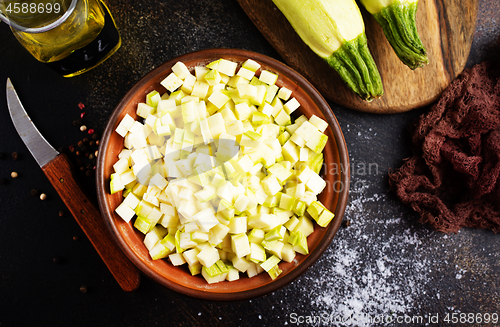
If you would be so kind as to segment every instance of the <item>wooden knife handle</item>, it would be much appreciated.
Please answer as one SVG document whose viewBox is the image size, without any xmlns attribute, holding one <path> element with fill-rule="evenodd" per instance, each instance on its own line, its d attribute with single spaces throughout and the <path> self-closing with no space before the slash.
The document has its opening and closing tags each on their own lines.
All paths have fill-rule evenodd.
<svg viewBox="0 0 500 327">
<path fill-rule="evenodd" d="M 128 291 L 132 291 L 138 288 L 140 281 L 140 274 L 137 268 L 126 256 L 113 239 L 103 220 L 99 210 L 95 207 L 84 193 L 76 180 L 72 166 L 68 158 L 65 154 L 60 154 L 42 168 L 45 174 L 92 244 L 108 268 L 123 290 Z"/>
</svg>

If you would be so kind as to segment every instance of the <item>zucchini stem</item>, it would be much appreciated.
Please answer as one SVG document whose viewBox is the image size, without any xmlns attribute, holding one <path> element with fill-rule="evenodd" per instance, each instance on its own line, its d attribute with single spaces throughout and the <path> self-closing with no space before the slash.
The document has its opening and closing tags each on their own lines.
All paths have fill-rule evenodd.
<svg viewBox="0 0 500 327">
<path fill-rule="evenodd" d="M 368 48 L 366 35 L 363 31 L 359 36 L 352 40 L 343 43 L 341 47 L 330 56 L 325 59 L 337 72 L 345 83 L 363 100 L 370 101 L 383 95 L 383 84 L 378 69 Z"/>
<path fill-rule="evenodd" d="M 427 52 L 419 37 L 416 24 L 416 14 L 418 2 L 408 3 L 402 3 L 397 1 L 384 8 L 379 12 L 373 15 L 375 19 L 382 28 L 386 37 L 396 54 L 403 63 L 413 70 L 428 64 Z"/>
</svg>

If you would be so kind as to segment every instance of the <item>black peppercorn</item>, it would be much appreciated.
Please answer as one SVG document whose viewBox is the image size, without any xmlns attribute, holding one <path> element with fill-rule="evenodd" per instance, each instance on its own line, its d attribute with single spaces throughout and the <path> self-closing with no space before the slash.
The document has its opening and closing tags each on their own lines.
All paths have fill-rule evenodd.
<svg viewBox="0 0 500 327">
<path fill-rule="evenodd" d="M 61 262 L 61 258 L 57 256 L 53 258 L 52 261 L 53 263 L 57 264 Z"/>
<path fill-rule="evenodd" d="M 32 189 L 30 192 L 30 195 L 33 196 L 37 196 L 39 193 L 36 189 Z"/>
<path fill-rule="evenodd" d="M 13 152 L 12 154 L 12 158 L 15 160 L 18 160 L 19 158 L 19 154 L 17 152 Z"/>
<path fill-rule="evenodd" d="M 59 214 L 60 218 L 61 217 L 65 216 L 65 211 L 64 210 L 60 210 L 58 214 Z"/>
<path fill-rule="evenodd" d="M 81 285 L 80 290 L 82 293 L 86 293 L 88 290 L 86 286 L 82 286 Z"/>
</svg>

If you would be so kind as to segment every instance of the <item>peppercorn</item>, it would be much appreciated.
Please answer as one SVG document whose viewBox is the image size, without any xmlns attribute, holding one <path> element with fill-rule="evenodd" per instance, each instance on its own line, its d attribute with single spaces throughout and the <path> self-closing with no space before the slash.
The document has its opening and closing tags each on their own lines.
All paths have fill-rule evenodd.
<svg viewBox="0 0 500 327">
<path fill-rule="evenodd" d="M 87 170 L 85 173 L 87 177 L 91 177 L 93 173 L 92 170 Z"/>
<path fill-rule="evenodd" d="M 89 153 L 89 159 L 91 159 L 91 160 L 95 158 L 95 156 L 92 152 L 90 155 Z"/>
<path fill-rule="evenodd" d="M 58 214 L 60 217 L 66 216 L 64 215 L 66 214 L 64 210 L 60 210 Z"/>
<path fill-rule="evenodd" d="M 92 137 L 93 140 L 97 140 L 99 137 L 98 132 L 97 134 L 94 130 L 94 134 L 93 132 Z"/>
<path fill-rule="evenodd" d="M 89 141 L 90 140 L 86 137 L 82 139 L 83 143 L 88 143 Z"/>
<path fill-rule="evenodd" d="M 14 171 L 15 172 L 11 172 L 11 177 L 13 178 L 17 178 L 18 177 L 18 173 Z"/>
<path fill-rule="evenodd" d="M 77 120 L 73 121 L 73 125 L 78 126 L 82 124 L 82 119 L 75 119 Z"/>
<path fill-rule="evenodd" d="M 47 199 L 47 195 L 45 193 L 41 193 L 40 196 L 40 200 L 42 200 L 42 201 Z"/>
<path fill-rule="evenodd" d="M 15 160 L 18 160 L 19 158 L 19 154 L 17 152 L 13 152 L 12 154 L 12 158 Z"/>
<path fill-rule="evenodd" d="M 89 135 L 91 135 L 95 133 L 94 129 L 89 129 L 88 132 Z"/>
<path fill-rule="evenodd" d="M 82 293 L 86 293 L 88 290 L 86 286 L 82 286 L 81 285 L 80 290 Z"/>
<path fill-rule="evenodd" d="M 74 146 L 72 145 L 70 145 L 69 148 L 70 152 L 74 152 L 75 150 Z"/>
<path fill-rule="evenodd" d="M 81 156 L 81 151 L 78 150 L 75 152 L 76 156 Z"/>
<path fill-rule="evenodd" d="M 80 131 L 82 131 L 82 132 L 87 130 L 87 127 L 85 125 L 81 125 L 80 127 Z"/>
<path fill-rule="evenodd" d="M 79 237 L 75 235 L 75 237 L 74 235 L 72 239 L 75 241 L 78 241 L 79 239 Z"/>
<path fill-rule="evenodd" d="M 57 264 L 61 262 L 61 258 L 57 256 L 55 257 L 53 257 L 52 262 L 55 264 Z"/>
<path fill-rule="evenodd" d="M 78 147 L 82 148 L 84 146 L 83 141 L 80 141 L 77 143 Z"/>
<path fill-rule="evenodd" d="M 30 192 L 30 195 L 33 196 L 37 196 L 38 195 L 38 191 L 36 189 L 32 189 Z"/>
</svg>

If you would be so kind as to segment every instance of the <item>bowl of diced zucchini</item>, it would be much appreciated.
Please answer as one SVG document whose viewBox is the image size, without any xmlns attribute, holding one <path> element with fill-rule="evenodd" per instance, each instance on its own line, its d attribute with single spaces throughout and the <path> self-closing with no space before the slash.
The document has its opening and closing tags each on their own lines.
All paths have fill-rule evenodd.
<svg viewBox="0 0 500 327">
<path fill-rule="evenodd" d="M 348 153 L 341 129 L 329 105 L 313 86 L 299 74 L 278 60 L 250 51 L 235 49 L 211 49 L 186 54 L 168 61 L 146 75 L 127 93 L 112 114 L 101 140 L 97 169 L 97 187 L 100 210 L 114 240 L 128 257 L 147 277 L 172 290 L 197 298 L 225 301 L 254 298 L 284 287 L 311 267 L 331 243 L 341 223 L 347 202 L 350 178 Z"/>
</svg>

